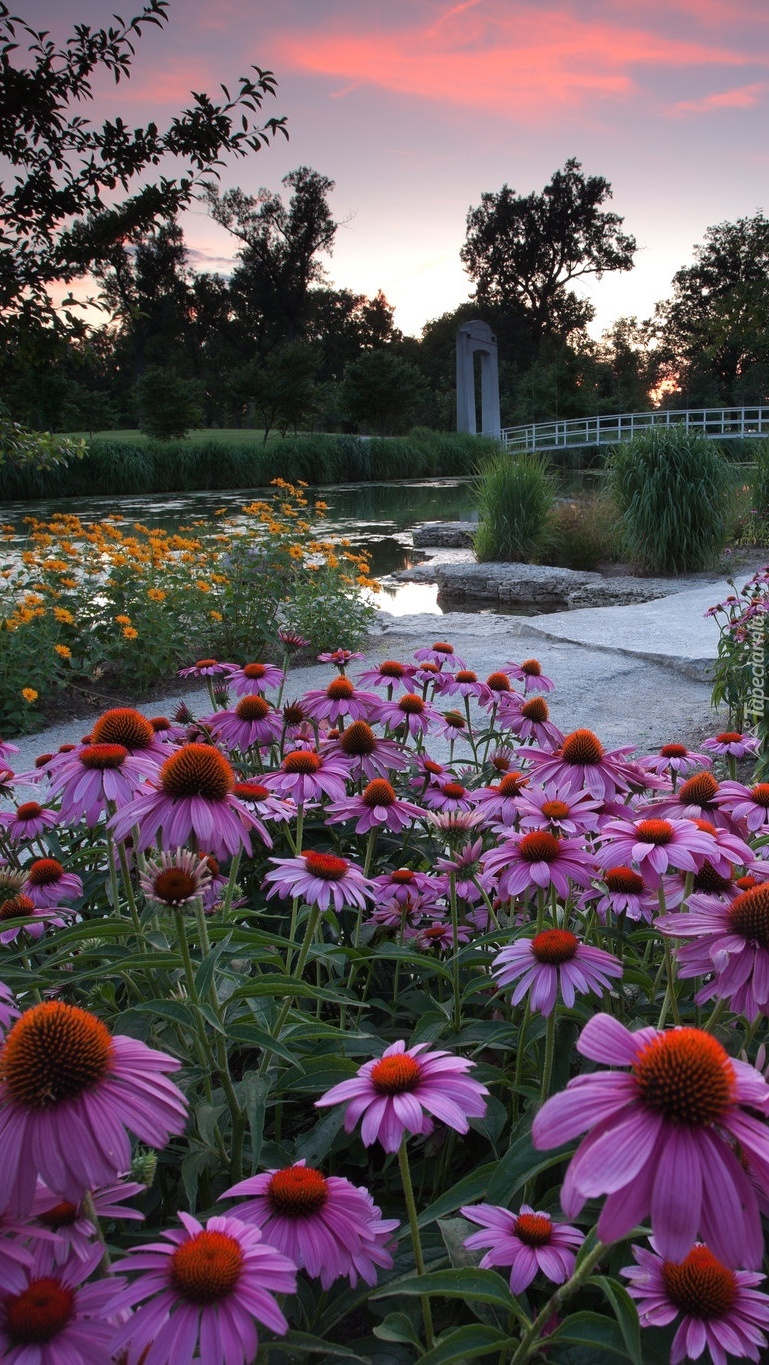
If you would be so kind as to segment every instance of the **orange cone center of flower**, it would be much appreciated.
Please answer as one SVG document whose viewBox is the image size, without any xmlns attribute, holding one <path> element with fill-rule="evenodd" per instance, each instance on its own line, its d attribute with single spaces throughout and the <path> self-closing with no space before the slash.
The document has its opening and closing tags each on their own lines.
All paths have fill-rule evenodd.
<svg viewBox="0 0 769 1365">
<path fill-rule="evenodd" d="M 403 868 L 394 870 L 391 874 L 391 880 L 398 884 L 410 884 L 415 878 L 415 873 L 410 869 Z"/>
<path fill-rule="evenodd" d="M 261 679 L 266 674 L 266 666 L 261 663 L 256 662 L 245 665 L 242 670 L 245 677 L 249 679 Z"/>
<path fill-rule="evenodd" d="M 743 740 L 744 736 L 739 732 L 722 732 L 716 736 L 716 741 L 723 744 L 736 743 Z"/>
<path fill-rule="evenodd" d="M 443 713 L 444 721 L 450 726 L 454 728 L 461 729 L 465 728 L 466 721 L 459 711 L 451 710 Z"/>
<path fill-rule="evenodd" d="M 457 782 L 448 782 L 442 785 L 441 790 L 443 795 L 451 799 L 460 799 L 466 795 L 466 788 L 461 784 Z"/>
<path fill-rule="evenodd" d="M 199 891 L 199 882 L 193 874 L 180 867 L 174 867 L 160 871 L 153 880 L 153 890 L 157 898 L 171 905 L 180 903 L 193 897 Z"/>
<path fill-rule="evenodd" d="M 473 683 L 477 681 L 477 674 L 471 670 L 464 669 L 466 670 L 458 670 L 455 675 L 455 681 L 462 683 Z"/>
<path fill-rule="evenodd" d="M 407 693 L 398 701 L 398 708 L 406 714 L 421 714 L 425 709 L 423 700 L 415 694 L 411 693 Z"/>
<path fill-rule="evenodd" d="M 529 862 L 550 862 L 557 858 L 560 846 L 557 838 L 549 832 L 536 830 L 523 836 L 519 845 L 519 853 L 522 859 Z"/>
<path fill-rule="evenodd" d="M 769 948 L 769 884 L 763 883 L 740 894 L 731 904 L 728 911 L 728 920 L 733 931 L 747 939 L 758 944 L 765 949 Z"/>
<path fill-rule="evenodd" d="M 61 863 L 55 859 L 38 859 L 31 866 L 27 875 L 27 879 L 30 884 L 38 886 L 48 885 L 56 882 L 64 875 L 64 869 Z"/>
<path fill-rule="evenodd" d="M 532 658 L 524 661 L 521 665 L 521 670 L 528 676 L 541 676 L 541 667 L 538 660 Z"/>
<path fill-rule="evenodd" d="M 17 1020 L 7 1034 L 0 1055 L 0 1079 L 4 1082 L 8 1096 L 13 1103 L 37 1111 L 74 1099 L 98 1085 L 110 1069 L 112 1053 L 112 1039 L 105 1025 L 93 1015 L 81 1008 L 58 1001 L 34 1005 Z"/>
<path fill-rule="evenodd" d="M 594 732 L 588 729 L 578 729 L 565 737 L 562 745 L 561 756 L 565 762 L 575 765 L 588 765 L 600 763 L 604 752 L 603 746 Z"/>
<path fill-rule="evenodd" d="M 644 889 L 643 878 L 635 871 L 625 866 L 618 866 L 608 870 L 605 875 L 605 883 L 610 892 L 623 892 L 629 894 L 640 894 Z"/>
<path fill-rule="evenodd" d="M 372 808 L 379 806 L 391 806 L 396 800 L 396 794 L 391 784 L 384 779 L 375 779 L 368 783 L 362 794 L 362 801 L 367 807 Z"/>
<path fill-rule="evenodd" d="M 332 700 L 338 700 L 349 699 L 354 695 L 355 689 L 354 684 L 346 677 L 341 675 L 330 683 L 326 689 L 326 696 Z"/>
<path fill-rule="evenodd" d="M 241 783 L 236 783 L 233 789 L 233 794 L 241 800 L 259 801 L 263 800 L 269 796 L 269 792 L 267 788 L 260 784 L 255 782 L 245 782 Z"/>
<path fill-rule="evenodd" d="M 377 742 L 373 730 L 366 722 L 359 720 L 349 725 L 340 737 L 339 743 L 344 753 L 351 757 L 366 756 L 375 751 Z"/>
<path fill-rule="evenodd" d="M 575 955 L 579 946 L 579 940 L 568 931 L 555 928 L 542 931 L 533 938 L 531 944 L 532 951 L 537 960 L 544 964 L 556 965 L 571 960 Z"/>
<path fill-rule="evenodd" d="M 537 723 L 541 723 L 548 720 L 549 714 L 549 709 L 547 704 L 542 697 L 533 697 L 522 705 L 521 710 L 521 715 L 530 720 Z"/>
<path fill-rule="evenodd" d="M 405 671 L 404 667 L 400 662 L 391 660 L 386 660 L 379 665 L 379 671 L 381 675 L 387 677 L 400 678 L 404 676 Z"/>
<path fill-rule="evenodd" d="M 508 691 L 512 690 L 509 678 L 503 671 L 495 671 L 488 676 L 486 685 L 494 691 Z"/>
<path fill-rule="evenodd" d="M 33 1281 L 23 1292 L 6 1300 L 4 1304 L 5 1327 L 13 1345 L 34 1345 L 48 1343 L 62 1331 L 72 1316 L 75 1305 L 75 1293 L 53 1277 L 43 1277 Z"/>
<path fill-rule="evenodd" d="M 564 819 L 569 815 L 570 807 L 568 804 L 560 800 L 551 800 L 543 803 L 542 808 L 542 814 L 551 820 Z"/>
<path fill-rule="evenodd" d="M 307 870 L 312 876 L 328 881 L 341 880 L 347 872 L 349 864 L 345 859 L 329 854 L 310 851 L 302 855 Z"/>
<path fill-rule="evenodd" d="M 179 799 L 199 796 L 210 801 L 223 801 L 234 787 L 234 773 L 229 763 L 219 751 L 208 745 L 192 743 L 184 746 L 165 761 L 160 770 L 159 785 L 167 796 Z"/>
<path fill-rule="evenodd" d="M 523 776 L 519 771 L 506 773 L 500 781 L 498 788 L 500 795 L 506 798 L 513 797 L 519 795 L 528 783 L 528 779 Z"/>
<path fill-rule="evenodd" d="M 38 1215 L 38 1220 L 53 1231 L 63 1227 L 71 1226 L 77 1221 L 79 1209 L 77 1204 L 64 1200 Z"/>
<path fill-rule="evenodd" d="M 196 1304 L 206 1304 L 218 1301 L 230 1294 L 238 1282 L 243 1261 L 243 1254 L 239 1241 L 225 1232 L 202 1230 L 179 1245 L 170 1258 L 169 1270 L 172 1287 L 185 1299 Z"/>
<path fill-rule="evenodd" d="M 16 814 L 16 818 L 23 821 L 38 818 L 42 813 L 42 807 L 36 801 L 31 801 L 22 804 L 17 807 Z"/>
<path fill-rule="evenodd" d="M 315 773 L 320 769 L 322 762 L 320 755 L 312 751 L 306 750 L 296 750 L 286 755 L 282 763 L 283 770 L 287 773 L 303 774 L 310 775 Z"/>
<path fill-rule="evenodd" d="M 647 819 L 639 822 L 636 827 L 638 841 L 658 845 L 667 845 L 673 837 L 674 833 L 673 827 L 668 821 L 660 819 Z"/>
<path fill-rule="evenodd" d="M 643 1103 L 673 1122 L 689 1126 L 706 1126 L 717 1122 L 732 1105 L 736 1087 L 734 1068 L 726 1051 L 714 1037 L 697 1028 L 683 1027 L 660 1034 L 645 1046 L 632 1066 Z"/>
<path fill-rule="evenodd" d="M 535 1247 L 549 1244 L 552 1232 L 552 1222 L 546 1215 L 535 1213 L 522 1213 L 517 1216 L 515 1224 L 515 1232 L 519 1239 L 526 1245 Z"/>
<path fill-rule="evenodd" d="M 298 725 L 307 717 L 304 709 L 299 702 L 294 703 L 287 703 L 283 708 L 283 715 L 286 725 Z"/>
<path fill-rule="evenodd" d="M 269 1181 L 266 1192 L 268 1202 L 273 1211 L 283 1216 L 298 1218 L 315 1213 L 325 1205 L 328 1199 L 328 1183 L 321 1173 L 312 1168 L 298 1165 L 276 1172 Z"/>
<path fill-rule="evenodd" d="M 766 808 L 769 807 L 769 783 L 760 783 L 753 786 L 751 790 L 751 796 L 753 801 L 757 804 Z"/>
<path fill-rule="evenodd" d="M 443 766 L 433 760 L 427 759 L 424 762 L 424 770 L 432 775 L 438 776 L 444 771 Z"/>
<path fill-rule="evenodd" d="M 453 654 L 454 650 L 452 645 L 442 641 L 438 641 L 433 644 L 432 648 L 433 652 L 442 653 L 449 655 Z"/>
<path fill-rule="evenodd" d="M 709 771 L 701 771 L 691 776 L 681 787 L 679 793 L 681 804 L 694 804 L 704 806 L 710 803 L 718 790 L 718 783 L 715 777 Z"/>
<path fill-rule="evenodd" d="M 116 769 L 122 766 L 128 756 L 129 751 L 124 745 L 117 743 L 100 743 L 87 745 L 80 751 L 79 760 L 84 767 L 90 770 Z"/>
<path fill-rule="evenodd" d="M 682 1263 L 663 1262 L 662 1275 L 665 1290 L 670 1300 L 685 1314 L 704 1320 L 723 1317 L 729 1312 L 737 1295 L 737 1281 L 733 1272 L 722 1264 L 705 1245 L 696 1245 Z"/>
<path fill-rule="evenodd" d="M 688 751 L 684 745 L 677 743 L 663 745 L 659 752 L 661 756 L 669 758 L 682 758 L 686 756 Z"/>
<path fill-rule="evenodd" d="M 425 660 L 420 663 L 421 672 L 436 675 L 440 673 L 440 664 L 430 660 Z"/>
<path fill-rule="evenodd" d="M 421 1069 L 418 1061 L 406 1053 L 387 1056 L 376 1062 L 370 1073 L 370 1078 L 377 1092 L 382 1095 L 391 1095 L 413 1090 L 421 1074 Z"/>
<path fill-rule="evenodd" d="M 19 893 L 5 900 L 0 903 L 0 921 L 26 916 L 33 914 L 35 907 L 34 902 L 24 894 Z"/>
<path fill-rule="evenodd" d="M 155 733 L 151 722 L 134 708 L 115 708 L 104 713 L 96 721 L 92 730 L 92 742 L 100 744 L 119 744 L 131 749 L 145 749 L 152 745 Z"/>
<path fill-rule="evenodd" d="M 247 695 L 240 700 L 235 708 L 238 718 L 245 721 L 256 721 L 264 719 L 270 709 L 268 702 L 259 695 Z"/>
</svg>

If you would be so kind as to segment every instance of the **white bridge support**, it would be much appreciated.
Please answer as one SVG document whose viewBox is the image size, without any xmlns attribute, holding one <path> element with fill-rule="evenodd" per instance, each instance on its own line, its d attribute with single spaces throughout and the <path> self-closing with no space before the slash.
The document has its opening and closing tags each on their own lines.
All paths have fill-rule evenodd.
<svg viewBox="0 0 769 1365">
<path fill-rule="evenodd" d="M 466 323 L 457 330 L 456 347 L 457 431 L 477 434 L 474 358 L 476 353 L 480 354 L 481 366 L 482 434 L 499 438 L 501 425 L 499 391 L 497 340 L 489 325 L 479 320 Z"/>
<path fill-rule="evenodd" d="M 502 444 L 512 454 L 531 452 L 547 452 L 619 443 L 653 427 L 666 426 L 681 426 L 714 439 L 749 439 L 769 436 L 769 407 L 746 407 L 742 408 L 680 410 L 664 410 L 600 416 L 503 428 L 500 433 Z"/>
</svg>

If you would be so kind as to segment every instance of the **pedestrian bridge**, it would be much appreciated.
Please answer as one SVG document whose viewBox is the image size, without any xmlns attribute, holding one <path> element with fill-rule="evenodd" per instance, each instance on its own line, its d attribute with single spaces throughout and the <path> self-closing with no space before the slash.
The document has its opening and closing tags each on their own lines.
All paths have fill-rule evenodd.
<svg viewBox="0 0 769 1365">
<path fill-rule="evenodd" d="M 683 426 L 687 431 L 696 431 L 709 438 L 726 439 L 747 439 L 769 436 L 769 407 L 743 407 L 682 410 L 659 410 L 621 414 L 604 414 L 599 416 L 503 428 L 500 433 L 501 442 L 510 453 L 547 452 L 615 444 L 655 427 Z"/>
</svg>

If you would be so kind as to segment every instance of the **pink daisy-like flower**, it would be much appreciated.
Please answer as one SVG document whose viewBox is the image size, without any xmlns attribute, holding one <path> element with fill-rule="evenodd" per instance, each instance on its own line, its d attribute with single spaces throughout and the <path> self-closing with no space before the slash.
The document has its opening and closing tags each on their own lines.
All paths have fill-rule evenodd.
<svg viewBox="0 0 769 1365">
<path fill-rule="evenodd" d="M 493 878 L 483 866 L 482 858 L 483 850 L 483 841 L 479 838 L 452 853 L 450 857 L 438 857 L 435 861 L 436 872 L 441 875 L 436 877 L 436 885 L 448 896 L 450 879 L 453 875 L 456 894 L 460 899 L 472 903 L 482 900 L 484 891 L 490 897 L 493 886 Z"/>
<path fill-rule="evenodd" d="M 546 889 L 552 885 L 558 895 L 565 899 L 570 895 L 570 881 L 584 887 L 588 886 L 594 873 L 594 859 L 586 851 L 581 841 L 574 839 L 558 838 L 547 830 L 535 830 L 522 834 L 509 833 L 497 848 L 485 854 L 483 860 L 484 869 L 496 878 L 499 895 L 506 900 L 535 888 Z"/>
<path fill-rule="evenodd" d="M 138 828 L 138 848 L 143 849 L 157 841 L 170 850 L 185 845 L 194 837 L 200 847 L 220 857 L 244 850 L 251 853 L 250 830 L 256 830 L 265 843 L 270 841 L 258 819 L 232 794 L 235 779 L 233 771 L 225 756 L 210 745 L 191 743 L 181 747 L 167 758 L 146 791 L 124 806 L 109 823 L 116 839 L 124 839 Z"/>
<path fill-rule="evenodd" d="M 718 857 L 714 837 L 698 827 L 693 820 L 648 817 L 639 820 L 615 819 L 607 821 L 601 832 L 601 844 L 595 850 L 596 861 L 603 867 L 635 863 L 650 886 L 658 886 L 661 875 L 672 869 L 695 872 L 705 858 Z"/>
<path fill-rule="evenodd" d="M 265 698 L 258 694 L 243 695 L 232 710 L 222 710 L 201 718 L 200 725 L 204 727 L 229 750 L 237 749 L 245 753 L 254 746 L 269 746 L 279 741 L 283 725 L 283 717 Z"/>
<path fill-rule="evenodd" d="M 654 1240 L 665 1257 L 679 1262 L 702 1236 L 728 1266 L 759 1267 L 764 1251 L 756 1192 L 733 1148 L 737 1145 L 750 1166 L 752 1178 L 764 1192 L 769 1191 L 769 1085 L 757 1069 L 730 1057 L 715 1037 L 690 1026 L 661 1032 L 649 1026 L 633 1033 L 611 1016 L 597 1013 L 585 1026 L 576 1046 L 590 1060 L 631 1069 L 599 1072 L 572 1078 L 566 1090 L 548 1100 L 533 1120 L 532 1139 L 536 1149 L 555 1148 L 590 1129 L 569 1165 L 561 1192 L 561 1204 L 568 1218 L 578 1213 L 587 1199 L 608 1195 L 598 1221 L 596 1234 L 604 1242 L 619 1240 L 650 1215 Z"/>
<path fill-rule="evenodd" d="M 346 664 L 353 660 L 358 660 L 362 659 L 366 656 L 360 651 L 353 651 L 343 647 L 338 647 L 333 650 L 322 653 L 317 656 L 318 662 L 330 662 L 336 664 L 343 673 Z"/>
<path fill-rule="evenodd" d="M 734 822 L 743 822 L 751 834 L 762 832 L 769 826 L 769 783 L 765 782 L 756 783 L 750 788 L 739 782 L 727 780 L 720 784 L 715 800 L 717 804 L 727 811 Z"/>
<path fill-rule="evenodd" d="M 36 907 L 45 908 L 58 906 L 62 901 L 69 902 L 77 899 L 83 894 L 83 884 L 81 879 L 76 873 L 68 873 L 56 858 L 41 858 L 35 860 L 25 868 L 26 876 L 23 890 Z"/>
<path fill-rule="evenodd" d="M 769 1295 L 755 1287 L 766 1278 L 760 1273 L 729 1269 L 703 1243 L 697 1243 L 682 1261 L 665 1260 L 653 1250 L 635 1246 L 631 1249 L 637 1264 L 622 1269 L 620 1273 L 629 1280 L 628 1293 L 636 1301 L 641 1326 L 665 1327 L 682 1314 L 671 1348 L 670 1365 L 699 1358 L 706 1350 L 713 1365 L 726 1365 L 729 1357 L 742 1357 L 757 1362 L 764 1358 L 769 1322 Z"/>
<path fill-rule="evenodd" d="M 147 1144 L 160 1149 L 185 1127 L 187 1100 L 165 1074 L 178 1068 L 178 1061 L 128 1036 L 112 1036 L 102 1022 L 91 1013 L 60 1001 L 48 1001 L 31 1007 L 9 1028 L 0 1051 L 0 1144 L 4 1153 L 0 1176 L 0 1205 L 22 1214 L 32 1208 L 38 1177 L 60 1197 L 79 1202 L 85 1189 L 108 1184 L 130 1167 L 131 1155 L 127 1128 Z"/>
<path fill-rule="evenodd" d="M 7 837 L 14 844 L 31 841 L 38 838 L 47 830 L 53 828 L 59 823 L 60 817 L 56 811 L 41 806 L 37 801 L 31 800 L 18 805 L 14 812 L 0 811 L 0 825 L 4 825 Z"/>
<path fill-rule="evenodd" d="M 499 782 L 474 790 L 474 801 L 476 809 L 481 812 L 486 822 L 500 824 L 509 828 L 518 823 L 521 798 L 528 789 L 530 779 L 520 771 L 506 771 Z"/>
<path fill-rule="evenodd" d="M 288 823 L 296 818 L 297 810 L 293 800 L 273 796 L 260 780 L 252 778 L 241 781 L 236 781 L 233 788 L 233 794 L 247 809 L 251 811 L 262 821 L 270 821 L 276 823 Z M 264 831 L 262 837 L 264 842 L 271 847 L 271 841 Z"/>
<path fill-rule="evenodd" d="M 407 919 L 436 910 L 440 889 L 431 875 L 404 867 L 375 876 L 371 881 L 372 893 L 376 900 L 376 908 L 370 916 L 373 921 L 393 927 L 398 927 Z"/>
<path fill-rule="evenodd" d="M 183 677 L 206 678 L 221 676 L 227 676 L 236 671 L 237 665 L 208 658 L 199 660 L 192 665 L 178 671 L 178 676 Z"/>
<path fill-rule="evenodd" d="M 707 754 L 689 751 L 685 746 L 679 743 L 670 743 L 662 746 L 657 754 L 640 758 L 639 765 L 646 770 L 661 775 L 668 775 L 674 778 L 678 776 L 687 776 L 699 769 L 712 766 L 712 758 Z"/>
<path fill-rule="evenodd" d="M 424 791 L 422 798 L 425 806 L 432 810 L 441 811 L 467 811 L 473 809 L 475 794 L 458 781 L 451 779 L 446 781 L 431 782 Z"/>
<path fill-rule="evenodd" d="M 231 671 L 226 674 L 227 687 L 239 696 L 260 693 L 272 688 L 279 688 L 285 680 L 285 675 L 282 669 L 273 664 L 258 662 L 252 662 L 238 667 L 232 666 Z"/>
<path fill-rule="evenodd" d="M 52 1259 L 57 1263 L 65 1262 L 71 1254 L 83 1261 L 89 1258 L 96 1241 L 98 1230 L 88 1211 L 84 1209 L 82 1199 L 79 1203 L 60 1199 L 40 1182 L 30 1212 L 30 1222 L 25 1231 L 37 1235 L 39 1228 L 51 1234 L 50 1248 Z M 146 1192 L 146 1186 L 137 1182 L 123 1181 L 117 1184 L 90 1191 L 90 1199 L 97 1217 L 104 1220 L 122 1219 L 143 1221 L 144 1215 L 137 1209 L 124 1206 L 124 1201 Z"/>
<path fill-rule="evenodd" d="M 659 904 L 658 895 L 650 890 L 639 872 L 629 867 L 620 865 L 606 869 L 603 875 L 602 884 L 583 893 L 578 902 L 581 911 L 593 906 L 599 919 L 603 925 L 610 913 L 615 916 L 624 915 L 633 922 L 643 920 L 650 924 Z"/>
<path fill-rule="evenodd" d="M 541 666 L 538 660 L 531 658 L 524 661 L 520 664 L 513 662 L 506 663 L 504 667 L 506 673 L 515 680 L 522 681 L 526 692 L 549 692 L 555 689 L 555 683 L 542 673 Z"/>
<path fill-rule="evenodd" d="M 5 764 L 12 754 L 16 754 L 20 752 L 19 748 L 10 742 L 0 739 L 0 760 Z"/>
<path fill-rule="evenodd" d="M 706 819 L 712 824 L 738 832 L 737 825 L 728 811 L 719 801 L 720 785 L 711 771 L 703 770 L 693 774 L 680 786 L 674 795 L 664 796 L 640 808 L 638 814 L 653 817 L 696 820 Z"/>
<path fill-rule="evenodd" d="M 696 997 L 698 1004 L 713 997 L 728 1000 L 731 1009 L 751 1022 L 760 1015 L 769 1015 L 769 881 L 739 894 L 725 905 L 703 896 L 691 896 L 687 912 L 663 916 L 656 922 L 660 932 L 673 937 L 691 941 L 677 946 L 676 953 L 681 979 L 705 975 L 709 978 Z"/>
<path fill-rule="evenodd" d="M 760 740 L 754 736 L 734 731 L 728 731 L 707 739 L 702 742 L 703 749 L 718 756 L 726 756 L 741 759 L 748 756 L 754 756 L 760 751 Z"/>
<path fill-rule="evenodd" d="M 302 806 L 326 796 L 336 801 L 344 798 L 349 767 L 342 755 L 333 753 L 327 747 L 321 752 L 310 748 L 293 750 L 284 756 L 279 771 L 265 774 L 261 778 L 262 784 L 282 797 L 291 797 L 297 806 Z"/>
<path fill-rule="evenodd" d="M 0 981 L 0 1032 L 5 1033 L 13 1021 L 18 1018 L 20 1014 L 20 1010 L 13 994 L 9 987 Z"/>
<path fill-rule="evenodd" d="M 624 795 L 637 783 L 638 773 L 635 765 L 628 762 L 627 757 L 633 750 L 633 746 L 626 746 L 607 752 L 593 730 L 582 728 L 569 733 L 554 752 L 530 748 L 526 752 L 526 760 L 533 766 L 535 779 L 543 785 L 552 780 L 574 792 L 586 791 L 598 800 L 611 801 L 619 794 Z"/>
<path fill-rule="evenodd" d="M 132 801 L 148 779 L 156 778 L 158 773 L 158 756 L 145 753 L 131 754 L 124 745 L 113 743 L 95 743 L 81 746 L 65 757 L 50 774 L 50 795 L 61 797 L 60 816 L 62 823 L 73 824 L 83 819 L 91 828 L 114 806 L 121 808 Z"/>
<path fill-rule="evenodd" d="M 455 695 L 474 700 L 480 705 L 488 705 L 494 695 L 486 683 L 479 680 L 476 673 L 463 667 L 454 673 L 441 673 L 436 680 L 436 692 L 442 696 L 451 696 Z"/>
<path fill-rule="evenodd" d="M 389 701 L 379 701 L 372 711 L 370 719 L 385 723 L 390 730 L 397 730 L 401 728 L 409 735 L 413 737 L 424 735 L 431 726 L 436 726 L 440 720 L 439 712 L 428 702 L 415 693 L 406 692 L 396 699 Z"/>
<path fill-rule="evenodd" d="M 162 762 L 164 755 L 163 743 L 153 722 L 134 708 L 126 707 L 108 709 L 97 718 L 85 743 L 94 744 L 117 744 L 127 748 L 130 754 L 141 754 L 154 759 L 158 765 Z"/>
<path fill-rule="evenodd" d="M 45 908 L 35 905 L 29 896 L 20 892 L 0 900 L 0 944 L 5 945 L 15 941 L 20 933 L 26 933 L 31 939 L 38 940 L 43 934 L 46 924 L 56 927 L 63 927 L 65 921 L 60 917 L 59 908 Z"/>
<path fill-rule="evenodd" d="M 318 721 L 328 721 L 335 725 L 338 721 L 355 720 L 368 720 L 374 709 L 380 705 L 381 699 L 377 694 L 360 690 L 345 674 L 340 674 L 324 689 L 313 689 L 303 694 L 302 702 L 305 709 L 312 718 Z"/>
<path fill-rule="evenodd" d="M 302 854 L 289 858 L 270 858 L 277 865 L 264 875 L 264 884 L 269 886 L 267 898 L 277 894 L 282 897 L 301 897 L 307 905 L 318 905 L 324 912 L 332 903 L 337 912 L 346 906 L 365 907 L 366 899 L 372 895 L 370 881 L 365 878 L 361 869 L 344 858 L 332 854 L 305 850 Z"/>
<path fill-rule="evenodd" d="M 425 661 L 435 664 L 440 668 L 445 668 L 449 670 L 466 669 L 467 665 L 455 652 L 452 644 L 442 641 L 437 641 L 430 647 L 420 647 L 413 652 L 413 657 L 421 663 Z"/>
<path fill-rule="evenodd" d="M 393 1263 L 388 1247 L 393 1232 L 398 1226 L 397 1220 L 384 1220 L 368 1191 L 341 1177 L 327 1177 L 301 1160 L 287 1168 L 271 1170 L 239 1182 L 220 1198 L 248 1198 L 230 1211 L 231 1215 L 258 1227 L 265 1239 L 311 1276 L 319 1278 L 325 1291 L 337 1278 L 346 1277 L 354 1288 L 360 1278 L 370 1285 L 376 1284 L 378 1268 L 389 1269 Z"/>
<path fill-rule="evenodd" d="M 527 786 L 520 796 L 517 803 L 521 831 L 536 829 L 548 829 L 553 833 L 572 837 L 588 832 L 592 833 L 599 829 L 602 803 L 586 793 L 575 794 L 569 791 L 565 791 L 552 781 L 544 787 Z"/>
<path fill-rule="evenodd" d="M 115 1277 L 83 1283 L 97 1268 L 104 1251 L 100 1244 L 84 1260 L 74 1255 L 62 1264 L 54 1264 L 48 1247 L 38 1243 L 32 1264 L 26 1268 L 23 1286 L 17 1289 L 5 1283 L 0 1291 L 0 1354 L 5 1365 L 102 1365 L 111 1359 L 110 1345 L 115 1329 L 111 1306 L 115 1293 L 123 1284 L 122 1279 Z"/>
<path fill-rule="evenodd" d="M 418 926 L 413 932 L 408 931 L 406 937 L 422 952 L 428 952 L 436 949 L 446 953 L 455 951 L 454 929 L 451 920 L 440 918 Z M 472 935 L 470 927 L 464 923 L 457 926 L 456 939 L 456 946 L 468 943 Z"/>
<path fill-rule="evenodd" d="M 157 858 L 147 860 L 139 878 L 140 887 L 145 897 L 155 904 L 170 907 L 179 907 L 204 899 L 210 887 L 212 878 L 205 859 L 198 854 L 178 847 L 175 851 L 162 851 Z"/>
<path fill-rule="evenodd" d="M 406 1132 L 425 1135 L 432 1131 L 434 1117 L 460 1133 L 468 1132 L 470 1118 L 479 1118 L 485 1115 L 487 1088 L 465 1074 L 476 1064 L 444 1051 L 425 1051 L 426 1042 L 407 1049 L 402 1039 L 386 1049 L 381 1058 L 365 1063 L 355 1077 L 334 1086 L 316 1103 L 316 1108 L 346 1103 L 344 1130 L 350 1133 L 362 1117 L 361 1138 L 366 1147 L 378 1141 L 386 1152 L 396 1152 Z"/>
<path fill-rule="evenodd" d="M 112 1311 L 116 1316 L 128 1309 L 135 1310 L 117 1332 L 112 1343 L 113 1354 L 129 1347 L 129 1365 L 145 1359 L 148 1365 L 190 1365 L 194 1359 L 209 1365 L 249 1365 L 256 1357 L 259 1345 L 257 1322 L 282 1335 L 289 1326 L 273 1295 L 296 1291 L 296 1268 L 291 1260 L 263 1241 L 259 1229 L 231 1216 L 214 1216 L 204 1225 L 187 1213 L 179 1212 L 182 1229 L 163 1232 L 164 1240 L 142 1245 L 123 1259 L 120 1269 L 129 1275 L 139 1272 L 131 1284 L 112 1296 Z"/>
<path fill-rule="evenodd" d="M 563 1284 L 574 1272 L 577 1250 L 584 1240 L 584 1233 L 571 1225 L 553 1220 L 548 1214 L 524 1204 L 517 1215 L 501 1207 L 483 1203 L 460 1208 L 462 1215 L 470 1221 L 479 1224 L 484 1230 L 466 1238 L 463 1245 L 470 1250 L 489 1248 L 480 1262 L 480 1268 L 510 1267 L 510 1291 L 517 1296 L 527 1289 L 539 1270 L 554 1284 Z"/>
<path fill-rule="evenodd" d="M 582 943 L 574 934 L 565 929 L 553 927 L 544 929 L 532 938 L 520 938 L 503 948 L 494 959 L 491 971 L 500 989 L 517 982 L 511 997 L 511 1004 L 518 1005 L 529 991 L 529 1008 L 548 1017 L 553 1011 L 559 994 L 567 1008 L 572 1008 L 577 994 L 602 994 L 610 988 L 612 979 L 619 979 L 623 972 L 622 964 L 617 958 L 605 951 Z"/>
<path fill-rule="evenodd" d="M 342 756 L 347 760 L 350 779 L 355 780 L 365 778 L 369 780 L 378 777 L 388 779 L 393 771 L 402 771 L 409 767 L 409 758 L 396 742 L 378 737 L 365 720 L 357 720 L 346 726 L 337 739 L 323 744 L 322 753 Z"/>
<path fill-rule="evenodd" d="M 504 729 L 509 730 L 524 742 L 530 741 L 553 750 L 563 743 L 564 736 L 561 730 L 550 720 L 548 705 L 542 696 L 527 697 L 517 693 L 511 693 L 503 696 L 500 702 L 498 715 L 500 724 Z"/>
<path fill-rule="evenodd" d="M 390 782 L 383 778 L 373 778 L 359 795 L 348 797 L 327 807 L 325 819 L 327 824 L 356 820 L 355 833 L 359 834 L 383 827 L 397 834 L 411 827 L 414 821 L 424 815 L 424 810 L 415 804 L 399 798 Z"/>
<path fill-rule="evenodd" d="M 360 673 L 357 680 L 359 683 L 387 690 L 391 696 L 392 691 L 402 689 L 407 691 L 411 689 L 411 684 L 417 670 L 415 665 L 393 660 L 386 660 Z"/>
</svg>

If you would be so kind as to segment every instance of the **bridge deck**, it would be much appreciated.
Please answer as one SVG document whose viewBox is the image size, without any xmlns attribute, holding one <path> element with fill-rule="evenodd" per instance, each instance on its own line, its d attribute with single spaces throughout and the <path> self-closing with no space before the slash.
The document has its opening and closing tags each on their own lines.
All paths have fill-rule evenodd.
<svg viewBox="0 0 769 1365">
<path fill-rule="evenodd" d="M 604 414 L 599 416 L 503 428 L 499 436 L 509 453 L 544 452 L 618 443 L 655 426 L 681 426 L 714 439 L 747 439 L 769 436 L 769 407 L 755 407 L 740 408 L 665 410 L 620 414 Z"/>
</svg>

